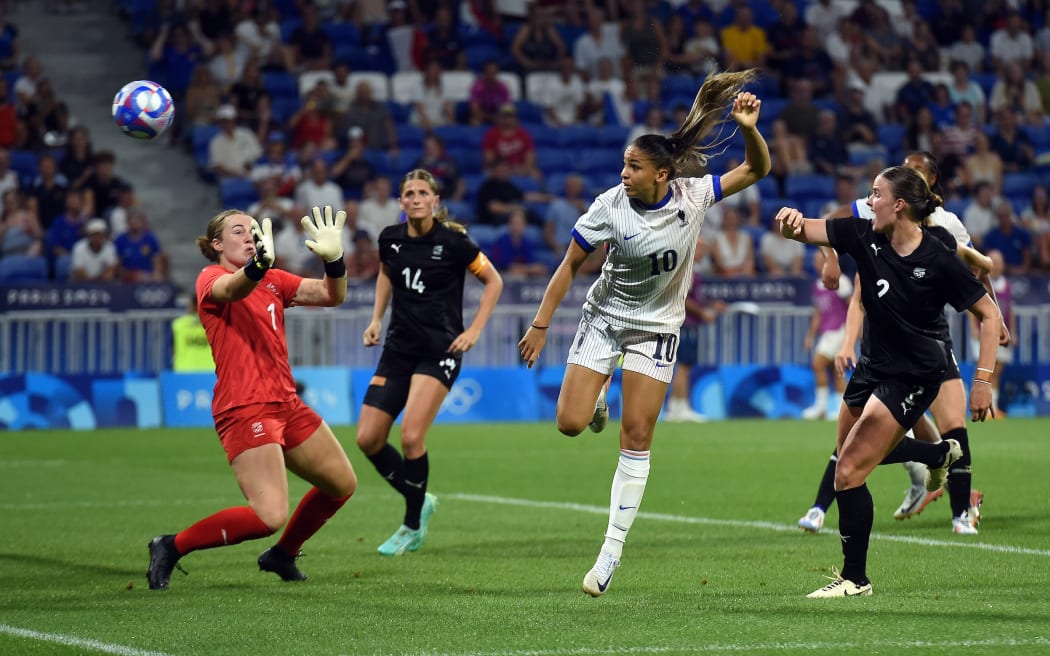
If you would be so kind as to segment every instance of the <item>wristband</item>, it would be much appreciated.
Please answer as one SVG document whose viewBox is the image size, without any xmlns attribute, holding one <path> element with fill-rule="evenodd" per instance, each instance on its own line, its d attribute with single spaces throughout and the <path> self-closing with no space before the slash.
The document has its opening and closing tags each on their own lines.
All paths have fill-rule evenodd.
<svg viewBox="0 0 1050 656">
<path fill-rule="evenodd" d="M 991 386 L 992 383 L 989 381 L 975 378 L 973 381 L 975 383 L 982 383 Z"/>
<path fill-rule="evenodd" d="M 330 278 L 341 278 L 345 276 L 347 272 L 346 265 L 342 258 L 329 262 L 324 262 L 324 267 L 325 275 Z"/>
<path fill-rule="evenodd" d="M 530 324 L 532 328 L 539 330 L 546 330 L 550 327 L 548 326 L 537 326 L 535 323 Z"/>
<path fill-rule="evenodd" d="M 261 281 L 269 267 L 263 261 L 259 259 L 257 255 L 253 255 L 251 259 L 248 260 L 243 268 L 246 277 L 255 282 Z"/>
</svg>

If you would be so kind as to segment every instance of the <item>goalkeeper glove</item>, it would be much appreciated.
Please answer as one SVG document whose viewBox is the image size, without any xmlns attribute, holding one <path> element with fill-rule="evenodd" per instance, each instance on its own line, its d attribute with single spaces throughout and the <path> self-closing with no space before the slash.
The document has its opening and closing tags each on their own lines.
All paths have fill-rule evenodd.
<svg viewBox="0 0 1050 656">
<path fill-rule="evenodd" d="M 333 210 L 331 206 L 325 206 L 322 213 L 322 208 L 318 207 L 312 208 L 313 218 L 305 216 L 300 220 L 305 232 L 312 238 L 305 241 L 305 245 L 313 252 L 329 263 L 341 260 L 343 253 L 342 233 L 346 217 L 345 211 L 340 210 L 333 215 Z"/>
<path fill-rule="evenodd" d="M 256 251 L 252 257 L 245 265 L 244 269 L 247 276 L 254 281 L 261 280 L 266 271 L 273 266 L 275 259 L 275 253 L 271 219 L 265 217 L 261 224 L 253 218 L 250 225 L 250 232 Z"/>
</svg>

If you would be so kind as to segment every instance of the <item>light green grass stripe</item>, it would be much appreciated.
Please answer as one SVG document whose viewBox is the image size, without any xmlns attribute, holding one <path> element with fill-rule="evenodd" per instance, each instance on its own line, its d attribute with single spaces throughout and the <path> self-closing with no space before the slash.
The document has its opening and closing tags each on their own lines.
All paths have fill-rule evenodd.
<svg viewBox="0 0 1050 656">
<path fill-rule="evenodd" d="M 73 647 L 81 648 L 119 656 L 171 656 L 164 652 L 148 651 L 124 646 L 59 634 L 34 631 L 4 624 L 0 624 L 0 633 L 17 637 Z"/>
<path fill-rule="evenodd" d="M 1050 638 L 1036 637 L 1029 639 L 1016 639 L 1012 638 L 976 640 L 930 641 L 919 640 L 913 641 L 865 641 L 861 644 L 838 641 L 832 642 L 772 642 L 756 644 L 714 644 L 679 646 L 641 646 L 569 647 L 562 649 L 536 649 L 467 652 L 427 651 L 401 654 L 400 656 L 584 656 L 610 654 L 657 654 L 674 653 L 678 654 L 701 653 L 803 651 L 807 650 L 840 652 L 851 650 L 870 651 L 877 648 L 904 650 L 946 649 L 1023 647 L 1028 646 L 1050 646 Z"/>
<path fill-rule="evenodd" d="M 1035 549 L 1015 546 L 973 542 L 951 541 L 876 533 L 870 535 L 874 539 L 929 546 L 967 548 L 1002 553 L 1050 557 L 1050 550 Z M 541 501 L 483 495 L 451 493 L 442 495 L 447 498 L 484 503 L 540 508 L 549 508 L 603 515 L 607 515 L 609 510 L 605 507 L 565 502 Z M 731 526 L 735 527 L 764 529 L 778 531 L 795 532 L 799 530 L 797 526 L 758 521 L 733 520 L 686 516 L 658 513 L 643 512 L 638 513 L 638 518 L 689 524 Z"/>
</svg>

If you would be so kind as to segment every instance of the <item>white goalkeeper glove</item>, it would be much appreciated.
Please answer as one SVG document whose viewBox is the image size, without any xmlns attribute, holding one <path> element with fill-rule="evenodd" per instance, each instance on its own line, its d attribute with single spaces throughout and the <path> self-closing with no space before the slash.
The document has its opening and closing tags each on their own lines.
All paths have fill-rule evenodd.
<svg viewBox="0 0 1050 656">
<path fill-rule="evenodd" d="M 312 238 L 305 241 L 307 247 L 326 262 L 333 262 L 341 259 L 343 255 L 343 245 L 342 234 L 347 212 L 340 210 L 333 215 L 333 210 L 331 206 L 325 206 L 322 213 L 322 208 L 318 207 L 312 208 L 313 218 L 305 216 L 300 220 L 305 232 Z"/>
<path fill-rule="evenodd" d="M 272 230 L 272 223 L 270 218 L 264 218 L 261 224 L 253 218 L 250 225 L 250 233 L 256 249 L 256 253 L 253 258 L 257 267 L 264 270 L 273 266 L 275 259 L 275 255 L 274 242 Z"/>
</svg>

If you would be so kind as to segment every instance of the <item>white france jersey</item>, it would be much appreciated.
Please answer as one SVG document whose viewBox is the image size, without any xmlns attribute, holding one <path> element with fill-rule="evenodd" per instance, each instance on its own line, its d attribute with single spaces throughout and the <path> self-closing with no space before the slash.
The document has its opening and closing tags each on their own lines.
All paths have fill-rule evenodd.
<svg viewBox="0 0 1050 656">
<path fill-rule="evenodd" d="M 629 199 L 622 185 L 609 189 L 597 197 L 586 213 L 578 219 L 572 231 L 573 240 L 588 253 L 603 245 L 608 245 L 607 257 L 599 277 L 588 291 L 585 309 L 602 317 L 612 326 L 661 333 L 678 332 L 685 318 L 685 298 L 692 283 L 692 266 L 696 245 L 707 208 L 723 198 L 719 176 L 708 175 L 702 178 L 677 178 L 670 181 L 668 195 L 654 207 Z"/>
<path fill-rule="evenodd" d="M 930 216 L 933 225 L 941 226 L 950 232 L 958 244 L 972 246 L 972 241 L 969 234 L 964 225 L 955 213 L 946 210 L 939 205 Z M 852 203 L 852 216 L 869 220 L 873 219 L 874 215 L 867 203 L 867 199 L 858 199 Z"/>
</svg>

